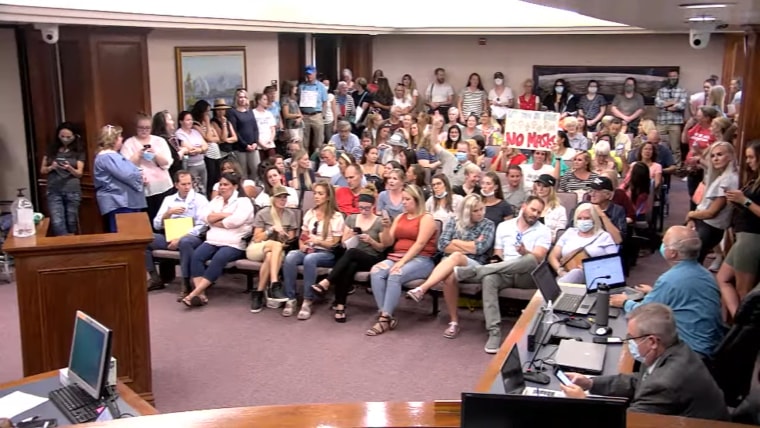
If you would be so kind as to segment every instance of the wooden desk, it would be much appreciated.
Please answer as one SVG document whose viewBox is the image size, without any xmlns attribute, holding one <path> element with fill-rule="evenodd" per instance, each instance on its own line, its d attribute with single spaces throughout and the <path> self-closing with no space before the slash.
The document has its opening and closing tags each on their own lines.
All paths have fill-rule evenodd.
<svg viewBox="0 0 760 428">
<path fill-rule="evenodd" d="M 42 221 L 35 236 L 24 238 L 9 237 L 2 248 L 14 257 L 15 262 L 23 370 L 25 377 L 67 366 L 76 310 L 82 310 L 114 331 L 112 354 L 118 361 L 118 377 L 145 400 L 153 401 L 152 386 L 149 325 L 146 276 L 144 261 L 144 249 L 154 238 L 146 213 L 117 214 L 117 233 L 53 237 L 47 236 L 48 218 Z"/>
<path fill-rule="evenodd" d="M 117 390 L 121 399 L 125 402 L 133 409 L 141 415 L 157 415 L 158 411 L 126 385 L 119 381 L 117 384 Z M 14 381 L 0 384 L 0 390 L 5 390 L 19 387 L 37 382 L 59 377 L 58 376 L 58 371 L 55 370 L 27 377 Z"/>
</svg>

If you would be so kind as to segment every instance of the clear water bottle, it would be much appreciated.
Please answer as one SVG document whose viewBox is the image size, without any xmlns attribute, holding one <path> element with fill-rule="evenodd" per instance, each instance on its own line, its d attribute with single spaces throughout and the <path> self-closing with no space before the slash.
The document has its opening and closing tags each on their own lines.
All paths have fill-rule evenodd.
<svg viewBox="0 0 760 428">
<path fill-rule="evenodd" d="M 548 332 L 551 327 L 555 322 L 559 320 L 559 317 L 554 313 L 553 308 L 553 303 L 550 299 L 546 304 L 544 310 L 544 316 L 542 321 L 544 325 L 543 326 L 543 331 Z"/>
<path fill-rule="evenodd" d="M 32 203 L 24 196 L 24 188 L 19 188 L 16 200 L 15 200 L 11 206 L 13 225 L 13 236 L 18 237 L 29 237 L 35 235 L 34 210 Z"/>
</svg>

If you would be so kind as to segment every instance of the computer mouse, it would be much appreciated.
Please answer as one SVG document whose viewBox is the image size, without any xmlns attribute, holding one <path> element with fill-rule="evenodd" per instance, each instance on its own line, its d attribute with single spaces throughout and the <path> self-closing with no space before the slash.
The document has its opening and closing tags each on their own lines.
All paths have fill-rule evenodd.
<svg viewBox="0 0 760 428">
<path fill-rule="evenodd" d="M 566 323 L 567 326 L 583 329 L 590 329 L 591 327 L 591 323 L 585 319 L 581 318 L 569 317 Z"/>
</svg>

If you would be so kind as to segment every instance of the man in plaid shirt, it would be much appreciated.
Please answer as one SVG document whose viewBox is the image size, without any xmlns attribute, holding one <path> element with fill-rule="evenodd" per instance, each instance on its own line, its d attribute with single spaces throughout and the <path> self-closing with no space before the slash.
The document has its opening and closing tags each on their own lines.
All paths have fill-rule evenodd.
<svg viewBox="0 0 760 428">
<path fill-rule="evenodd" d="M 685 89 L 678 86 L 679 75 L 678 71 L 673 70 L 668 73 L 668 78 L 664 86 L 658 90 L 655 100 L 655 105 L 658 109 L 657 126 L 658 131 L 661 137 L 668 136 L 668 142 L 674 157 L 675 162 L 680 167 L 682 161 L 681 148 L 681 128 L 684 122 L 684 112 L 688 104 L 688 95 Z"/>
</svg>

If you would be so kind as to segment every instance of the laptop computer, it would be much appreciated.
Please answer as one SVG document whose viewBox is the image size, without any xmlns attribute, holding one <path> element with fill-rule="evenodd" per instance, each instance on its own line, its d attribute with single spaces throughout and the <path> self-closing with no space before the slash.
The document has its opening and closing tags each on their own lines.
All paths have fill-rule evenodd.
<svg viewBox="0 0 760 428">
<path fill-rule="evenodd" d="M 604 398 L 592 398 L 580 399 L 515 395 L 468 393 L 462 393 L 462 398 L 460 426 L 464 428 L 526 428 L 578 426 L 585 428 L 624 428 L 626 423 L 627 400 Z"/>
<path fill-rule="evenodd" d="M 594 343 L 571 340 L 561 340 L 555 358 L 556 365 L 564 370 L 581 373 L 594 375 L 598 375 L 602 374 L 606 352 L 606 345 Z"/>
<path fill-rule="evenodd" d="M 581 305 L 587 315 L 596 302 L 596 293 L 600 282 L 606 284 L 610 289 L 611 294 L 621 293 L 625 292 L 630 300 L 639 300 L 643 298 L 644 294 L 633 288 L 627 286 L 621 258 L 619 254 L 612 254 L 588 258 L 582 261 L 586 285 L 586 289 L 587 295 Z M 600 278 L 604 276 L 610 278 Z"/>
<path fill-rule="evenodd" d="M 523 373 L 523 365 L 520 359 L 519 352 L 517 346 L 513 346 L 501 368 L 500 374 L 492 385 L 490 392 L 498 394 L 506 394 L 529 395 L 549 397 L 560 396 L 564 396 L 564 392 L 540 388 L 527 387 L 525 381 Z"/>
<path fill-rule="evenodd" d="M 586 290 L 579 287 L 560 287 L 557 282 L 555 273 L 548 263 L 545 261 L 540 264 L 531 272 L 531 276 L 537 288 L 538 288 L 546 302 L 552 301 L 554 311 L 569 314 L 574 314 L 581 304 L 586 294 Z"/>
</svg>

